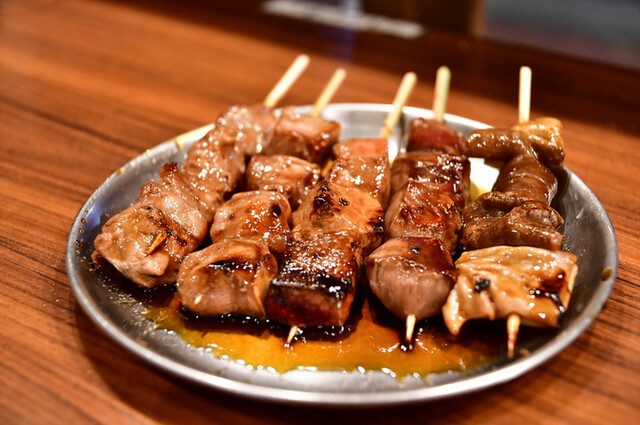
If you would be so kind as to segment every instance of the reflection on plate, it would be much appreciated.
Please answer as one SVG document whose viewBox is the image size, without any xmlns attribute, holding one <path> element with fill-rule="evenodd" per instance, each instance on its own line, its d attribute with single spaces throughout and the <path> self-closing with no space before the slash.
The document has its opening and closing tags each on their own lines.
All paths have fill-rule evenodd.
<svg viewBox="0 0 640 425">
<path fill-rule="evenodd" d="M 267 368 L 248 367 L 240 362 L 215 357 L 209 350 L 189 347 L 176 333 L 157 329 L 154 323 L 145 319 L 145 307 L 119 286 L 112 283 L 108 275 L 96 270 L 90 260 L 95 236 L 109 216 L 123 210 L 137 199 L 143 185 L 156 177 L 163 164 L 170 161 L 182 162 L 186 148 L 207 132 L 209 126 L 190 132 L 159 145 L 135 158 L 107 179 L 92 195 L 82 207 L 71 228 L 67 246 L 67 268 L 72 287 L 79 303 L 100 328 L 121 345 L 160 369 L 188 380 L 231 393 L 267 400 L 308 404 L 339 405 L 385 405 L 432 400 L 477 390 L 508 381 L 536 367 L 568 346 L 591 324 L 608 298 L 615 279 L 617 268 L 617 246 L 614 232 L 607 214 L 598 200 L 586 185 L 566 167 L 558 170 L 559 192 L 553 205 L 564 218 L 565 248 L 578 256 L 579 271 L 570 305 L 560 329 L 547 331 L 519 343 L 530 355 L 510 361 L 503 357 L 490 363 L 463 373 L 451 371 L 430 374 L 425 377 L 409 376 L 401 381 L 382 372 L 368 371 L 363 372 L 295 370 L 281 374 Z M 327 107 L 323 114 L 325 118 L 339 121 L 343 126 L 342 137 L 376 137 L 390 105 L 366 104 L 335 104 Z M 433 117 L 432 111 L 405 106 L 404 116 L 390 140 L 396 151 L 407 123 L 416 116 Z M 465 134 L 487 125 L 448 114 L 445 121 Z M 476 182 L 481 176 L 482 162 L 472 162 L 472 177 Z M 309 112 L 311 107 L 299 107 L 300 112 Z"/>
</svg>

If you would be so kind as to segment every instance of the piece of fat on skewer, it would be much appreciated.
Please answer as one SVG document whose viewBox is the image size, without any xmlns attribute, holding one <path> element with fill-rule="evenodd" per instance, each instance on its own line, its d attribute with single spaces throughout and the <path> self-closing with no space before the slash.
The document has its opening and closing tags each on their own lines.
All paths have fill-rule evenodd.
<svg viewBox="0 0 640 425">
<path fill-rule="evenodd" d="M 388 113 L 383 126 L 379 134 L 379 139 L 386 139 L 399 120 L 402 110 L 413 90 L 417 81 L 417 76 L 413 72 L 409 72 L 404 75 L 400 85 L 395 95 L 391 111 Z M 289 332 L 286 344 L 288 346 L 292 343 L 300 328 L 298 325 L 292 325 Z M 326 174 L 330 174 L 331 169 L 333 164 L 329 164 Z M 384 203 L 384 196 L 380 198 Z M 335 174 L 333 178 L 337 178 Z"/>
</svg>

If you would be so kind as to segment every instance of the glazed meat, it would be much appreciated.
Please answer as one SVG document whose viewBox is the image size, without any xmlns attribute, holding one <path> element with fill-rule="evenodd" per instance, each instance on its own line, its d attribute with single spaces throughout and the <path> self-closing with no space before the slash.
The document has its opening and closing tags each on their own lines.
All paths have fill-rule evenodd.
<svg viewBox="0 0 640 425">
<path fill-rule="evenodd" d="M 287 197 L 292 209 L 297 209 L 304 198 L 319 181 L 321 171 L 319 166 L 299 158 L 286 155 L 257 155 L 252 157 L 247 167 L 246 176 L 247 190 L 263 190 L 278 191 Z"/>
<path fill-rule="evenodd" d="M 293 213 L 293 233 L 298 234 L 302 238 L 312 239 L 321 234 L 342 234 L 349 235 L 353 240 L 366 254 L 379 245 L 384 234 L 384 212 L 379 202 L 367 192 L 352 188 L 339 185 L 329 181 L 321 181 L 304 200 L 299 209 Z"/>
<path fill-rule="evenodd" d="M 492 189 L 493 191 L 504 192 L 517 192 L 522 193 L 529 198 L 543 203 L 549 205 L 556 194 L 558 186 L 556 177 L 552 171 L 533 157 L 528 155 L 521 155 L 514 158 L 502 167 L 499 175 Z"/>
<path fill-rule="evenodd" d="M 147 288 L 175 282 L 179 265 L 185 256 L 200 245 L 207 233 L 208 223 L 206 216 L 200 211 L 202 207 L 201 202 L 193 193 L 176 178 L 177 170 L 175 164 L 167 164 L 163 172 L 163 183 L 150 182 L 142 188 L 139 200 L 127 209 L 108 220 L 95 240 L 94 245 L 98 256 L 104 258 L 129 279 L 138 284 Z"/>
<path fill-rule="evenodd" d="M 531 246 L 553 250 L 559 249 L 562 241 L 562 236 L 557 230 L 563 223 L 562 217 L 551 207 L 541 202 L 532 200 L 525 194 L 514 192 L 488 192 L 477 198 L 463 213 L 464 226 L 460 242 L 467 249 L 473 250 L 498 245 L 525 246 Z"/>
<path fill-rule="evenodd" d="M 475 251 L 464 252 L 455 264 L 458 273 L 455 286 L 451 292 L 443 309 L 445 323 L 452 334 L 457 335 L 466 320 L 484 318 L 492 320 L 498 318 L 505 318 L 512 314 L 517 314 L 522 318 L 524 323 L 557 327 L 568 304 L 577 272 L 576 256 L 570 253 L 546 250 L 532 247 L 515 247 L 498 246 Z"/>
<path fill-rule="evenodd" d="M 348 318 L 355 293 L 362 259 L 361 248 L 350 235 L 339 233 L 319 233 L 310 238 L 292 238 L 278 273 L 271 284 L 267 299 L 267 309 L 269 317 L 273 320 L 293 326 L 305 327 L 310 326 L 342 326 Z"/>
<path fill-rule="evenodd" d="M 388 155 L 388 141 L 384 139 L 349 139 L 336 144 L 333 149 L 335 160 L 329 172 L 329 180 L 337 184 L 348 187 L 353 187 L 369 193 L 376 198 L 384 209 L 389 201 L 390 185 L 390 173 Z"/>
<path fill-rule="evenodd" d="M 178 295 L 184 307 L 199 315 L 243 314 L 259 318 L 266 318 L 264 303 L 269 285 L 278 270 L 276 259 L 262 241 L 237 239 L 226 239 L 214 243 L 206 248 L 188 255 L 181 266 L 177 281 Z"/>
<path fill-rule="evenodd" d="M 366 260 L 366 268 L 370 286 L 372 290 L 381 302 L 395 315 L 402 318 L 414 315 L 418 320 L 438 314 L 446 300 L 455 281 L 455 271 L 450 253 L 437 239 L 413 237 L 391 238 L 374 251 Z"/>
<path fill-rule="evenodd" d="M 406 183 L 409 179 L 427 184 L 435 191 L 444 193 L 451 197 L 458 208 L 464 208 L 469 195 L 470 179 L 470 163 L 465 157 L 441 153 L 421 152 L 400 153 L 396 158 L 391 168 L 391 193 L 397 193 Z"/>
<path fill-rule="evenodd" d="M 463 135 L 446 124 L 437 120 L 421 118 L 417 118 L 410 121 L 407 145 L 406 151 L 419 151 L 442 152 L 454 155 L 462 155 Z"/>
<path fill-rule="evenodd" d="M 214 220 L 210 230 L 211 242 L 216 242 L 228 238 L 236 238 L 248 240 L 260 240 L 266 244 L 270 252 L 279 257 L 284 252 L 289 231 L 289 222 L 291 215 L 291 209 L 285 196 L 277 192 L 269 191 L 250 191 L 248 192 L 241 192 L 234 195 L 216 211 Z"/>
<path fill-rule="evenodd" d="M 268 155 L 275 154 L 295 156 L 314 163 L 319 163 L 327 154 L 340 135 L 341 127 L 337 122 L 327 121 L 317 117 L 296 113 L 293 108 L 283 108 L 281 116 L 275 128 L 273 137 L 270 143 L 264 147 L 261 153 Z"/>
<path fill-rule="evenodd" d="M 385 215 L 386 237 L 395 238 L 406 236 L 422 237 L 439 239 L 446 248 L 451 251 L 455 249 L 462 226 L 462 216 L 449 196 L 439 192 L 434 192 L 431 187 L 423 183 L 410 180 L 404 188 L 394 194 Z"/>
<path fill-rule="evenodd" d="M 497 129 L 493 128 L 477 130 L 470 134 L 464 146 L 464 154 L 470 157 L 480 157 L 490 160 L 507 161 L 514 157 L 521 155 L 529 155 L 535 157 L 541 162 L 547 164 L 561 164 L 564 159 L 564 144 L 560 133 L 562 126 L 559 120 L 552 118 L 542 118 L 537 120 L 515 125 L 508 129 Z"/>
<path fill-rule="evenodd" d="M 270 144 L 273 137 L 274 129 L 278 121 L 271 111 L 260 104 L 253 105 L 241 105 L 233 106 L 228 109 L 219 116 L 215 124 L 215 131 L 223 131 L 228 139 L 236 145 L 241 153 L 248 156 L 252 156 L 260 153 Z"/>
</svg>

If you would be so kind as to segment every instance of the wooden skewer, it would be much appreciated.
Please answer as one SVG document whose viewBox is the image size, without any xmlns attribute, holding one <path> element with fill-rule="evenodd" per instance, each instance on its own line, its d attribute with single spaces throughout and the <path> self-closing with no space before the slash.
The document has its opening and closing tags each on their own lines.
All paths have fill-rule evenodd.
<svg viewBox="0 0 640 425">
<path fill-rule="evenodd" d="M 338 68 L 334 73 L 332 77 L 325 87 L 316 101 L 310 115 L 314 117 L 318 116 L 330 101 L 333 97 L 342 83 L 346 76 L 346 70 L 343 68 Z"/>
<path fill-rule="evenodd" d="M 148 249 L 146 253 L 148 255 L 149 255 L 163 243 L 167 238 L 167 233 L 163 231 L 159 233 L 155 236 L 155 237 Z"/>
<path fill-rule="evenodd" d="M 451 77 L 451 73 L 448 67 L 442 65 L 438 70 L 436 75 L 435 90 L 433 103 L 434 119 L 441 122 L 444 122 L 444 113 L 446 109 L 446 106 Z"/>
<path fill-rule="evenodd" d="M 416 320 L 416 316 L 413 314 L 411 314 L 407 316 L 406 323 L 406 334 L 405 336 L 406 342 L 411 342 L 413 338 L 413 336 Z"/>
<path fill-rule="evenodd" d="M 330 101 L 337 91 L 346 76 L 346 70 L 343 68 L 338 68 L 334 73 L 331 78 L 318 97 L 310 114 L 312 116 L 318 116 Z M 300 327 L 294 325 L 290 329 L 285 345 L 289 346 L 298 332 Z"/>
<path fill-rule="evenodd" d="M 384 125 L 379 134 L 379 138 L 387 138 L 398 121 L 403 107 L 406 103 L 416 84 L 417 80 L 416 74 L 412 72 L 408 72 L 404 76 L 402 80 L 393 102 L 393 107 L 387 116 Z"/>
<path fill-rule="evenodd" d="M 520 68 L 519 97 L 519 123 L 523 123 L 529 121 L 530 115 L 532 70 L 528 67 L 524 66 Z M 507 318 L 508 352 L 508 357 L 513 358 L 515 354 L 515 347 L 521 321 L 520 316 L 512 312 Z"/>
<path fill-rule="evenodd" d="M 286 344 L 284 345 L 288 346 L 290 345 L 293 339 L 298 332 L 299 328 L 295 325 L 290 328 L 290 330 L 288 336 L 286 340 Z"/>
<path fill-rule="evenodd" d="M 277 104 L 306 68 L 308 66 L 310 59 L 307 55 L 299 55 L 294 61 L 273 88 L 264 100 L 263 105 L 268 108 L 272 108 Z"/>
</svg>

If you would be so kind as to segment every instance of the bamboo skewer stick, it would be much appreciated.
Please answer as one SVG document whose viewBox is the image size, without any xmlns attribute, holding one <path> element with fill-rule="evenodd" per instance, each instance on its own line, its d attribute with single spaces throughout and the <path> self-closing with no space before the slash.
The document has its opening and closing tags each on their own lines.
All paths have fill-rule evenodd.
<svg viewBox="0 0 640 425">
<path fill-rule="evenodd" d="M 519 97 L 519 123 L 530 121 L 531 84 L 532 78 L 532 70 L 528 67 L 524 66 L 520 68 Z M 508 357 L 513 358 L 515 354 L 515 348 L 521 320 L 520 316 L 512 312 L 507 319 L 507 333 Z"/>
<path fill-rule="evenodd" d="M 306 68 L 308 66 L 310 59 L 308 55 L 299 55 L 290 66 L 263 101 L 263 105 L 268 108 L 273 108 L 281 99 L 291 87 Z"/>
<path fill-rule="evenodd" d="M 448 67 L 442 65 L 438 70 L 436 75 L 435 90 L 433 103 L 434 119 L 440 122 L 444 122 L 444 117 L 450 84 L 451 77 L 451 73 Z"/>
<path fill-rule="evenodd" d="M 387 138 L 398 121 L 403 107 L 406 103 L 416 84 L 417 80 L 416 74 L 412 72 L 408 72 L 404 76 L 402 80 L 393 102 L 393 108 L 387 115 L 384 125 L 379 134 L 379 138 Z"/>
<path fill-rule="evenodd" d="M 157 234 L 146 252 L 147 255 L 149 255 L 163 243 L 167 238 L 167 234 L 165 231 L 161 231 L 161 232 Z"/>
</svg>

